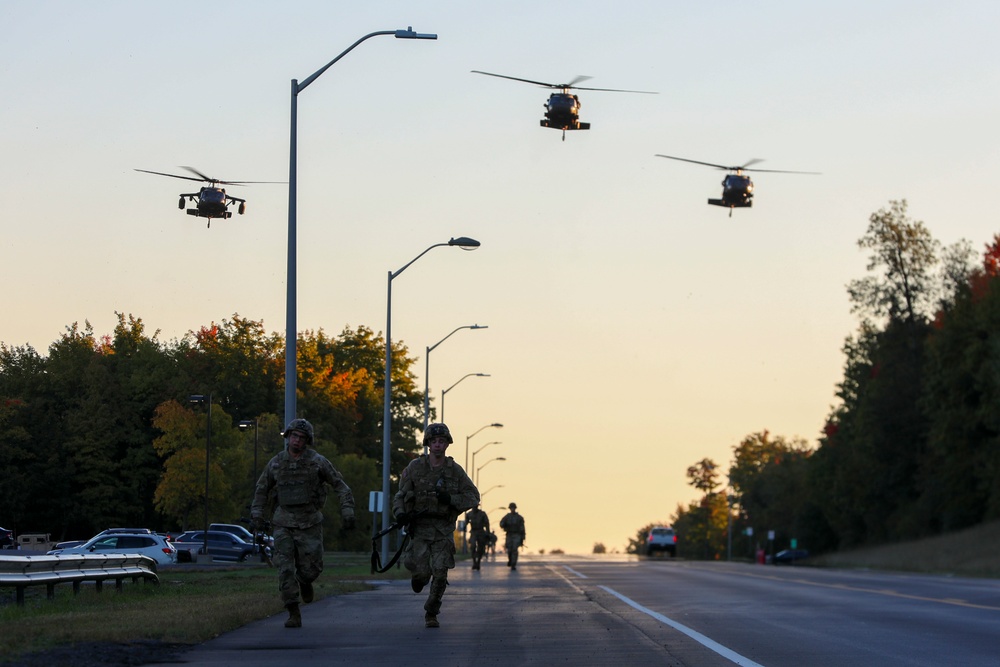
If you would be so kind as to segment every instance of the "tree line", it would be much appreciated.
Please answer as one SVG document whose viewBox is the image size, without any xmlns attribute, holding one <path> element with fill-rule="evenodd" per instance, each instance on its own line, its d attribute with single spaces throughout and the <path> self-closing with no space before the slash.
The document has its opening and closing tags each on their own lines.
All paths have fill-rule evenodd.
<svg viewBox="0 0 1000 667">
<path fill-rule="evenodd" d="M 211 444 L 208 460 L 209 522 L 234 522 L 246 517 L 256 476 L 271 457 L 283 448 L 284 336 L 266 333 L 262 323 L 238 316 L 188 332 L 180 341 L 160 342 L 158 331 L 148 335 L 141 318 L 118 313 L 114 333 L 97 337 L 89 323 L 70 325 L 44 356 L 29 345 L 0 347 L 0 524 L 17 532 L 47 532 L 57 539 L 87 538 L 111 526 L 172 531 L 201 528 L 204 520 L 207 444 Z M 339 527 L 339 512 L 327 512 L 327 546 L 352 550 L 367 548 L 368 491 L 381 489 L 384 338 L 361 325 L 332 337 L 320 330 L 300 333 L 297 340 L 298 410 L 317 429 L 315 447 L 342 472 L 355 493 L 359 529 L 346 535 Z M 422 392 L 416 388 L 407 347 L 398 341 L 392 345 L 392 470 L 401 470 L 421 447 L 415 435 L 422 425 Z M 190 402 L 191 395 L 211 396 L 212 408 Z"/>
<path fill-rule="evenodd" d="M 930 536 L 1000 519 L 1000 233 L 978 255 L 965 239 L 945 248 L 931 236 L 923 223 L 909 218 L 905 199 L 873 213 L 858 246 L 869 253 L 866 275 L 846 285 L 853 312 L 859 316 L 859 328 L 844 341 L 844 378 L 836 385 L 837 404 L 830 409 L 815 448 L 799 437 L 773 436 L 766 430 L 750 434 L 733 447 L 734 456 L 724 480 L 717 462 L 704 458 L 687 469 L 688 481 L 702 496 L 685 506 L 679 504 L 670 521 L 679 535 L 678 554 L 692 558 L 748 557 L 761 548 L 775 550 L 796 546 L 818 553 Z M 650 523 L 629 539 L 628 552 L 642 553 Z"/>
</svg>

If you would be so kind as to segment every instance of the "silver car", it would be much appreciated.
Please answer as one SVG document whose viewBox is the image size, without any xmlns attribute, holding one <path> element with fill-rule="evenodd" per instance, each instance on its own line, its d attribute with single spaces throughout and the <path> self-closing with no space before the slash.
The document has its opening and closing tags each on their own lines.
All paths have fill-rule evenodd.
<svg viewBox="0 0 1000 667">
<path fill-rule="evenodd" d="M 98 535 L 81 545 L 62 549 L 54 549 L 47 552 L 48 555 L 89 554 L 138 554 L 147 556 L 154 559 L 158 564 L 176 564 L 177 550 L 161 536 L 154 534 L 143 534 L 111 533 Z"/>
</svg>

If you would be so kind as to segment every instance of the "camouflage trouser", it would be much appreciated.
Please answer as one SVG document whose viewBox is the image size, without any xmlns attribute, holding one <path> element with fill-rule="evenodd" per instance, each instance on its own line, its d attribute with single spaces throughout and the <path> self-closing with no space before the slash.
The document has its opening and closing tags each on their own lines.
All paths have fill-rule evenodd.
<svg viewBox="0 0 1000 667">
<path fill-rule="evenodd" d="M 484 531 L 473 531 L 471 534 L 471 544 L 470 546 L 473 557 L 476 562 L 480 561 L 485 553 L 489 539 L 488 534 Z"/>
<path fill-rule="evenodd" d="M 311 583 L 318 577 L 323 568 L 323 551 L 322 524 L 317 524 L 311 527 L 302 529 L 275 527 L 274 534 L 274 560 L 278 570 L 279 591 L 284 605 L 299 602 L 299 589 L 298 582 Z"/>
<path fill-rule="evenodd" d="M 439 612 L 444 592 L 448 582 L 447 578 L 448 570 L 455 567 L 455 547 L 453 538 L 449 536 L 441 539 L 429 540 L 411 538 L 402 557 L 403 564 L 414 576 L 426 582 L 433 577 L 428 598 L 424 606 L 425 611 L 435 615 Z"/>
<path fill-rule="evenodd" d="M 516 566 L 518 558 L 519 550 L 523 540 L 523 536 L 518 533 L 508 533 L 506 536 L 506 541 L 505 546 L 508 557 L 508 565 Z"/>
</svg>

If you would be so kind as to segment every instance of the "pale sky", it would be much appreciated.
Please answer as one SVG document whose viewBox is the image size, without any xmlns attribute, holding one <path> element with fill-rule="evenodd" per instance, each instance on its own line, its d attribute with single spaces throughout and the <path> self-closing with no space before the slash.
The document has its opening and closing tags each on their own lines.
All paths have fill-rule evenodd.
<svg viewBox="0 0 1000 667">
<path fill-rule="evenodd" d="M 393 281 L 393 338 L 409 345 L 423 387 L 424 350 L 461 325 L 488 325 L 487 330 L 458 332 L 431 353 L 430 384 L 436 406 L 442 389 L 475 372 L 446 395 L 446 419 L 457 440 L 450 453 L 464 463 L 466 438 L 488 423 L 503 422 L 470 438 L 471 451 L 498 440 L 476 456 L 485 506 L 495 523 L 511 500 L 526 518 L 529 550 L 589 552 L 597 541 L 620 551 L 641 525 L 663 520 L 698 494 L 685 480 L 686 467 L 706 456 L 728 468 L 734 444 L 760 430 L 816 442 L 843 372 L 842 342 L 856 329 L 844 285 L 864 274 L 866 257 L 856 246 L 871 213 L 900 198 L 944 245 L 966 237 L 979 251 L 995 234 L 1000 68 L 994 51 L 1000 8 L 995 2 L 562 2 L 248 2 L 92 3 L 9 0 L 0 5 L 0 136 L 4 242 L 0 249 L 0 342 L 46 350 L 71 322 L 89 320 L 99 335 L 113 331 L 116 310 L 139 317 L 166 342 L 237 313 L 284 334 L 288 186 L 254 185 L 230 193 L 247 199 L 247 214 L 211 224 L 178 211 L 177 196 L 198 184 L 134 172 L 136 168 L 175 173 L 185 164 L 225 180 L 283 181 L 288 179 L 290 79 L 304 80 L 366 33 L 407 28 L 440 35 L 437 42 L 371 38 L 334 65 L 299 96 L 298 329 L 385 328 L 386 278 L 432 244 L 467 235 L 483 243 L 478 251 L 435 248 Z M 593 129 L 566 135 L 539 126 L 548 89 L 474 74 L 470 69 L 557 83 L 588 74 L 584 86 L 659 91 L 658 96 L 581 91 L 581 116 Z M 818 176 L 757 173 L 754 208 L 729 212 L 705 203 L 720 196 L 723 171 L 654 157 L 657 152 L 726 165 L 762 158 L 761 168 L 823 172 Z"/>
</svg>

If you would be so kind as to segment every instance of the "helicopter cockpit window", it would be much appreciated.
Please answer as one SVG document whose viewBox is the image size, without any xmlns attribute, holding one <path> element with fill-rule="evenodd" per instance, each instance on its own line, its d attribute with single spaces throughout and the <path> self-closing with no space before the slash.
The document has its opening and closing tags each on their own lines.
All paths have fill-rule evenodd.
<svg viewBox="0 0 1000 667">
<path fill-rule="evenodd" d="M 204 189 L 201 194 L 201 199 L 206 202 L 219 203 L 223 202 L 225 198 L 224 192 L 222 190 L 214 189 Z"/>
</svg>

